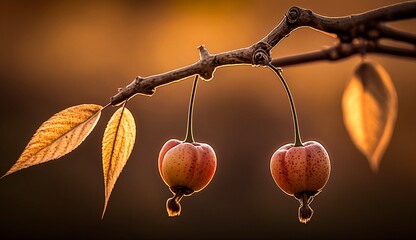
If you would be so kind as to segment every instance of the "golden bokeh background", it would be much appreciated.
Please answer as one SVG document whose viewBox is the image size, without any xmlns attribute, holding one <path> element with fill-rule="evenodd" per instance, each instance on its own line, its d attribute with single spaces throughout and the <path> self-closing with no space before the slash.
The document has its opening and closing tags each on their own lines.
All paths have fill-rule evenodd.
<svg viewBox="0 0 416 240">
<path fill-rule="evenodd" d="M 283 68 L 295 99 L 303 140 L 318 140 L 328 149 L 332 163 L 332 173 L 327 186 L 311 205 L 315 213 L 310 223 L 303 225 L 297 221 L 297 201 L 281 192 L 273 181 L 269 169 L 269 159 L 277 148 L 294 140 L 289 104 L 282 86 L 270 69 L 239 66 L 218 69 L 212 82 L 201 82 L 196 96 L 194 126 L 196 140 L 210 144 L 215 149 L 218 159 L 217 172 L 209 186 L 201 192 L 182 200 L 183 213 L 179 218 L 168 218 L 164 203 L 171 195 L 158 174 L 157 157 L 161 146 L 170 138 L 185 138 L 187 106 L 192 83 L 190 79 L 158 89 L 153 97 L 138 96 L 127 104 L 135 117 L 138 130 L 135 148 L 113 191 L 104 220 L 100 220 L 104 199 L 104 190 L 101 161 L 101 139 L 106 123 L 115 109 L 107 109 L 93 132 L 78 149 L 58 160 L 20 171 L 0 180 L 0 239 L 18 238 L 61 239 L 168 239 L 352 239 L 415 238 L 416 195 L 415 110 L 415 59 L 370 54 L 368 58 L 383 65 L 394 80 L 399 98 L 399 112 L 395 131 L 377 174 L 372 173 L 367 161 L 351 143 L 342 121 L 341 100 L 343 90 L 360 60 L 358 56 L 335 62 L 319 62 Z M 0 172 L 5 173 L 17 159 L 32 135 L 43 121 L 62 109 L 84 103 L 106 104 L 119 87 L 127 85 L 138 75 L 147 76 L 164 72 L 193 63 L 199 59 L 197 47 L 203 43 L 211 54 L 249 46 L 262 38 L 279 22 L 290 7 L 296 5 L 329 16 L 342 16 L 365 11 L 398 1 L 329 1 L 283 0 L 205 1 L 65 1 L 0 1 L 0 130 Z M 275 57 L 318 49 L 333 42 L 332 38 L 304 27 L 292 34 L 272 50 Z M 392 23 L 396 27 L 416 33 L 416 19 Z"/>
</svg>

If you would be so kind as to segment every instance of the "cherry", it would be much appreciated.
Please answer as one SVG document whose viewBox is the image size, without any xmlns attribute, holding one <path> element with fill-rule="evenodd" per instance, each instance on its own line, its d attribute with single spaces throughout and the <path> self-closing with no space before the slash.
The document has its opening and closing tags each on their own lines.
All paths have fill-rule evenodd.
<svg viewBox="0 0 416 240">
<path fill-rule="evenodd" d="M 166 208 L 169 216 L 179 216 L 181 212 L 181 206 L 179 202 L 184 196 L 188 196 L 205 188 L 213 178 L 216 169 L 217 161 L 214 150 L 208 144 L 195 142 L 193 137 L 192 122 L 192 116 L 194 97 L 198 79 L 198 76 L 196 76 L 193 87 L 189 107 L 186 139 L 182 141 L 176 139 L 172 139 L 166 142 L 160 151 L 158 161 L 159 172 L 163 180 L 170 190 L 174 195 L 173 197 L 168 199 L 166 203 Z"/>
<path fill-rule="evenodd" d="M 308 222 L 312 218 L 313 211 L 309 206 L 309 204 L 316 195 L 322 190 L 329 178 L 330 172 L 330 163 L 329 156 L 324 147 L 319 143 L 315 141 L 307 141 L 301 146 L 296 146 L 293 144 L 287 144 L 279 148 L 272 156 L 270 164 L 271 173 L 276 183 L 282 191 L 289 195 L 293 196 L 299 200 L 301 205 L 299 209 L 299 220 L 304 223 Z"/>
<path fill-rule="evenodd" d="M 322 145 L 315 141 L 309 141 L 302 143 L 297 118 L 294 102 L 288 87 L 280 71 L 272 65 L 269 65 L 278 76 L 284 85 L 291 107 L 295 132 L 295 140 L 293 144 L 287 144 L 279 148 L 273 155 L 270 162 L 270 168 L 273 179 L 281 190 L 287 194 L 296 198 L 300 202 L 300 206 L 298 210 L 298 217 L 300 222 L 307 223 L 311 219 L 313 212 L 309 205 L 317 194 L 320 193 L 328 181 L 330 173 L 330 161 L 328 153 Z"/>
<path fill-rule="evenodd" d="M 213 177 L 216 169 L 216 164 L 217 162 L 214 150 L 207 144 L 201 143 L 189 143 L 185 141 L 180 141 L 175 139 L 171 139 L 165 143 L 160 152 L 159 157 L 159 172 L 166 185 L 168 185 L 174 196 L 167 201 L 167 208 L 169 216 L 175 216 L 179 215 L 181 210 L 179 202 L 183 196 L 191 195 L 192 193 L 200 191 L 207 186 Z"/>
</svg>

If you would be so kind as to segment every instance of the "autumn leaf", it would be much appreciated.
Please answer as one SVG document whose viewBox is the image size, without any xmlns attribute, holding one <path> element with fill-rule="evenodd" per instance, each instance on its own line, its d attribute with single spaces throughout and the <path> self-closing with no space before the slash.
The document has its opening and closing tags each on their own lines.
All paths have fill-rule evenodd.
<svg viewBox="0 0 416 240">
<path fill-rule="evenodd" d="M 33 136 L 17 161 L 3 177 L 22 169 L 62 157 L 73 150 L 78 147 L 94 128 L 100 117 L 102 106 L 91 104 L 83 104 L 68 108 L 54 115 L 42 124 Z"/>
<path fill-rule="evenodd" d="M 349 134 L 354 144 L 367 158 L 373 171 L 377 171 L 379 166 L 380 161 L 387 147 L 392 136 L 396 119 L 398 108 L 398 102 L 396 90 L 390 77 L 384 68 L 379 64 L 372 62 L 363 62 L 357 68 L 354 75 L 347 85 L 343 95 L 342 104 L 344 123 Z"/>
<path fill-rule="evenodd" d="M 104 133 L 102 144 L 102 156 L 105 191 L 105 202 L 102 217 L 103 219 L 110 196 L 116 181 L 125 165 L 132 151 L 134 145 L 136 134 L 136 128 L 133 116 L 127 108 L 121 106 L 113 115 L 108 123 Z"/>
</svg>

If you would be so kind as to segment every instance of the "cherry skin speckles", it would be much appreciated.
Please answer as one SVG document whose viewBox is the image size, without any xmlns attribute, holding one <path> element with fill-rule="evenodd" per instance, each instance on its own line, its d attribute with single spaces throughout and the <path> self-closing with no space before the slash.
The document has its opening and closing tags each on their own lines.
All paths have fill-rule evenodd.
<svg viewBox="0 0 416 240">
<path fill-rule="evenodd" d="M 299 211 L 299 220 L 304 223 L 308 222 L 312 216 L 313 212 L 309 205 L 313 198 L 315 196 L 321 191 L 328 181 L 331 169 L 329 156 L 324 147 L 319 143 L 315 141 L 309 141 L 302 144 L 304 146 L 294 147 L 294 144 L 287 144 L 278 149 L 273 155 L 271 159 L 270 166 L 271 173 L 274 180 L 281 190 L 287 194 L 298 199 L 301 204 Z"/>
<path fill-rule="evenodd" d="M 159 172 L 164 182 L 170 189 L 174 195 L 172 198 L 168 199 L 166 205 L 169 216 L 176 216 L 180 215 L 181 209 L 179 202 L 183 196 L 187 196 L 200 191 L 207 186 L 214 176 L 217 164 L 216 156 L 214 151 L 208 144 L 200 143 L 190 143 L 173 139 L 166 142 L 162 148 L 159 155 L 158 162 Z"/>
</svg>

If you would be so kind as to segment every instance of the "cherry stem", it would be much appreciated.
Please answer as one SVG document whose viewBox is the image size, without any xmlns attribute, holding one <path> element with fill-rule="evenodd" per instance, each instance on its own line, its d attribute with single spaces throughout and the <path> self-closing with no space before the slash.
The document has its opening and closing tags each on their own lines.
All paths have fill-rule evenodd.
<svg viewBox="0 0 416 240">
<path fill-rule="evenodd" d="M 284 79 L 283 74 L 282 76 L 281 71 L 280 67 L 279 69 L 274 66 L 273 66 L 270 62 L 268 66 L 274 71 L 281 81 L 284 87 L 288 97 L 290 103 L 293 119 L 294 128 L 295 134 L 295 138 L 294 145 L 295 147 L 299 147 L 303 146 L 300 135 L 299 125 L 294 102 L 292 95 L 286 82 Z"/>
<path fill-rule="evenodd" d="M 197 85 L 198 79 L 198 75 L 196 75 L 194 81 L 190 99 L 188 114 L 187 128 L 185 140 L 184 140 L 185 142 L 194 143 L 193 130 L 193 109 L 195 96 Z"/>
</svg>

